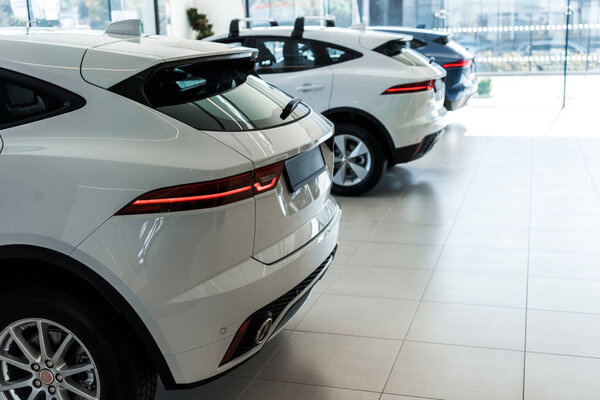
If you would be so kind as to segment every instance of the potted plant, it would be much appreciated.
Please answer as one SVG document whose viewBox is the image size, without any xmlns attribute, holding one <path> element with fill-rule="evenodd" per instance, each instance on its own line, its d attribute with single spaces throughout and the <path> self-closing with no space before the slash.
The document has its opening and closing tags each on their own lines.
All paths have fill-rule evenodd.
<svg viewBox="0 0 600 400">
<path fill-rule="evenodd" d="M 189 8 L 186 12 L 190 24 L 192 29 L 197 32 L 196 39 L 200 40 L 213 35 L 214 34 L 212 30 L 213 25 L 209 23 L 207 16 L 204 14 L 199 13 L 197 8 Z"/>
</svg>

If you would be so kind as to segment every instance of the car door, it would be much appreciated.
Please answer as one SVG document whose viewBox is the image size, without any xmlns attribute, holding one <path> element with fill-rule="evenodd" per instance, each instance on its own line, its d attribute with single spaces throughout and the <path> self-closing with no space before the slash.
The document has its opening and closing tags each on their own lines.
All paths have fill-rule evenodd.
<svg viewBox="0 0 600 400">
<path fill-rule="evenodd" d="M 257 62 L 257 72 L 261 78 L 283 90 L 289 94 L 300 98 L 318 112 L 326 111 L 329 107 L 333 80 L 333 72 L 317 51 L 316 46 L 310 40 L 280 37 L 256 37 L 252 46 L 259 50 Z"/>
</svg>

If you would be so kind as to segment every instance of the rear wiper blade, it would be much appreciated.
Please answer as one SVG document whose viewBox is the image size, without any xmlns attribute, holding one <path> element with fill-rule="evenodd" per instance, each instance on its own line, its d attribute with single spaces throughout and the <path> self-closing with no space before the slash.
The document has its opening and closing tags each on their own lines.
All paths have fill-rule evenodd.
<svg viewBox="0 0 600 400">
<path fill-rule="evenodd" d="M 301 101 L 301 99 L 299 98 L 294 98 L 285 106 L 280 115 L 280 118 L 283 120 L 287 119 L 291 114 L 297 107 Z"/>
</svg>

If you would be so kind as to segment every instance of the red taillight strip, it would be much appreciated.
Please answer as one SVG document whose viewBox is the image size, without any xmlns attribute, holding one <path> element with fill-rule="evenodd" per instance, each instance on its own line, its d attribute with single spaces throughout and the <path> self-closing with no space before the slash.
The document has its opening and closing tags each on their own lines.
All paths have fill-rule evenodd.
<svg viewBox="0 0 600 400">
<path fill-rule="evenodd" d="M 392 87 L 383 92 L 384 95 L 391 94 L 406 93 L 426 91 L 433 90 L 435 86 L 435 80 L 431 80 L 429 81 L 421 82 L 410 84 L 400 85 Z"/>
<path fill-rule="evenodd" d="M 445 64 L 441 67 L 446 68 L 454 68 L 465 67 L 469 66 L 472 62 L 472 60 L 468 59 L 466 60 L 461 60 L 457 62 Z"/>
<path fill-rule="evenodd" d="M 275 187 L 278 181 L 278 177 L 274 177 L 270 183 L 266 185 L 263 186 L 261 183 L 254 183 L 254 187 L 257 192 L 262 192 L 271 189 Z"/>
<path fill-rule="evenodd" d="M 132 205 L 142 205 L 159 204 L 178 203 L 199 201 L 220 198 L 229 196 L 247 191 L 252 190 L 252 186 L 248 186 L 237 189 L 219 193 L 203 195 L 183 197 L 168 198 L 162 199 L 141 200 L 137 200 L 132 203 Z"/>
<path fill-rule="evenodd" d="M 212 181 L 178 186 L 155 190 L 145 194 L 136 199 L 119 211 L 116 215 L 124 215 L 145 214 L 184 211 L 216 207 L 251 198 L 255 195 L 264 193 L 276 187 L 284 167 L 284 162 L 279 162 L 253 171 L 223 179 Z"/>
</svg>

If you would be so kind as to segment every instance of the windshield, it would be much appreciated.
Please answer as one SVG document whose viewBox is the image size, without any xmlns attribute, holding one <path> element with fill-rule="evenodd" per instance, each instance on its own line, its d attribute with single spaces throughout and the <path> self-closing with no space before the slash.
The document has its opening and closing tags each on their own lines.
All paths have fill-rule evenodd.
<svg viewBox="0 0 600 400">
<path fill-rule="evenodd" d="M 161 69 L 148 80 L 145 89 L 146 96 L 154 108 L 199 130 L 218 131 L 240 131 L 262 129 L 288 124 L 306 116 L 311 110 L 302 103 L 286 118 L 281 118 L 283 109 L 293 98 L 257 77 L 249 74 L 233 61 L 200 63 L 175 66 Z"/>
</svg>

